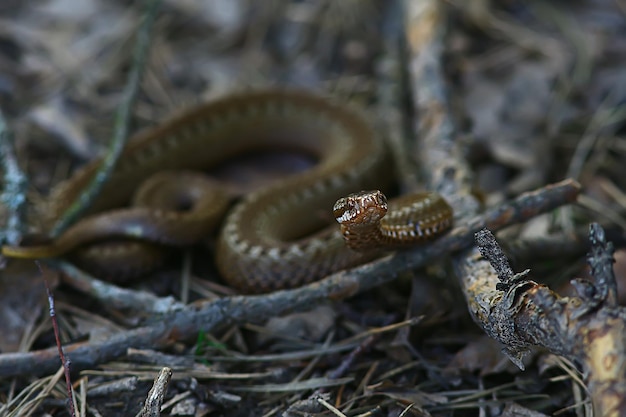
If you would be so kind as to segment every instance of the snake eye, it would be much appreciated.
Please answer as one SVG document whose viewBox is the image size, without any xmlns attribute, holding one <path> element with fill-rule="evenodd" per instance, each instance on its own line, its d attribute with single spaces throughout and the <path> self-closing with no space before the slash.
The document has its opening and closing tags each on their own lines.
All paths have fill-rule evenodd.
<svg viewBox="0 0 626 417">
<path fill-rule="evenodd" d="M 333 215 L 338 222 L 341 223 L 340 219 L 342 218 L 345 213 L 347 209 L 346 198 L 344 197 L 345 198 L 340 198 L 335 204 L 333 207 Z"/>
<path fill-rule="evenodd" d="M 337 201 L 333 207 L 333 215 L 335 216 L 335 220 L 340 224 L 350 221 L 359 213 L 359 204 L 354 197 L 354 194 L 350 194 L 349 196 L 341 198 Z"/>
<path fill-rule="evenodd" d="M 355 207 L 355 202 L 350 196 L 338 199 L 333 208 L 333 214 L 337 222 L 342 223 L 348 220 L 351 216 L 351 214 Z"/>
</svg>

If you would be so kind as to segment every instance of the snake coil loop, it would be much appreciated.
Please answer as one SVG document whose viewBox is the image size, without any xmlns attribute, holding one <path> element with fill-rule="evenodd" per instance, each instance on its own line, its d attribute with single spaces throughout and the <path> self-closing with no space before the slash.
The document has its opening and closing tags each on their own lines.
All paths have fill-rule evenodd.
<svg viewBox="0 0 626 417">
<path fill-rule="evenodd" d="M 442 197 L 430 193 L 391 201 L 386 217 L 386 200 L 380 191 L 353 195 L 336 202 L 334 212 L 342 228 L 323 228 L 329 224 L 324 216 L 338 199 L 358 189 L 387 189 L 391 183 L 390 157 L 384 144 L 361 114 L 345 105 L 304 92 L 278 90 L 235 95 L 202 105 L 132 138 L 98 198 L 93 203 L 89 214 L 49 245 L 26 247 L 2 247 L 4 256 L 28 258 L 69 255 L 115 279 L 158 265 L 162 257 L 161 247 L 186 245 L 195 242 L 215 228 L 227 204 L 212 198 L 192 208 L 183 203 L 168 208 L 128 207 L 132 196 L 142 183 L 161 171 L 208 170 L 228 158 L 263 149 L 290 149 L 313 155 L 319 161 L 312 169 L 289 177 L 242 198 L 226 216 L 218 240 L 216 258 L 218 269 L 229 284 L 245 292 L 264 292 L 301 285 L 370 259 L 376 255 L 369 248 L 392 248 L 429 239 L 451 226 L 453 212 Z M 49 224 L 59 217 L 95 174 L 100 163 L 97 159 L 52 190 L 50 201 L 39 211 L 49 214 Z M 182 173 L 175 187 L 190 187 L 190 180 Z"/>
</svg>

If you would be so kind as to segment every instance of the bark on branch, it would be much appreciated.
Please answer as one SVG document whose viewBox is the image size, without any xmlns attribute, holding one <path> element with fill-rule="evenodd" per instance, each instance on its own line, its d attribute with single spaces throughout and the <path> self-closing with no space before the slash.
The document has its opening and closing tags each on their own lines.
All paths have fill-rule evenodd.
<svg viewBox="0 0 626 417">
<path fill-rule="evenodd" d="M 478 293 L 470 286 L 466 287 L 466 294 L 472 315 L 490 336 L 504 344 L 504 352 L 523 370 L 522 358 L 531 346 L 542 346 L 554 353 L 567 357 L 582 368 L 593 401 L 594 411 L 598 416 L 626 416 L 626 385 L 623 380 L 626 373 L 626 309 L 617 305 L 617 288 L 612 266 L 613 262 L 613 245 L 605 240 L 603 228 L 595 223 L 590 226 L 589 238 L 591 243 L 591 252 L 587 255 L 593 281 L 578 279 L 571 280 L 578 293 L 578 297 L 561 297 L 545 286 L 529 279 L 529 270 L 515 275 L 492 233 L 486 229 L 476 233 L 476 241 L 481 254 L 489 261 L 493 269 L 478 271 L 468 262 L 468 268 L 459 267 L 458 273 L 471 279 L 476 272 L 484 276 L 474 278 L 483 281 L 488 280 L 496 284 L 486 293 L 483 285 Z"/>
</svg>

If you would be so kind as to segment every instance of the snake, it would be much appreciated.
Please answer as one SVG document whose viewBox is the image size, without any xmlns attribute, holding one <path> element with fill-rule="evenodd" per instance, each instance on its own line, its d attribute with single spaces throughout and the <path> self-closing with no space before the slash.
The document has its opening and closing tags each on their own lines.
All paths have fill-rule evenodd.
<svg viewBox="0 0 626 417">
<path fill-rule="evenodd" d="M 392 189 L 394 181 L 391 156 L 384 140 L 374 128 L 363 111 L 350 105 L 306 91 L 292 90 L 266 90 L 234 94 L 189 109 L 132 137 L 100 193 L 92 202 L 85 216 L 55 239 L 34 245 L 2 246 L 2 254 L 7 257 L 24 258 L 67 257 L 89 270 L 95 270 L 114 280 L 136 275 L 153 268 L 164 258 L 164 248 L 187 246 L 199 242 L 216 231 L 215 264 L 220 274 L 229 285 L 245 293 L 260 293 L 301 286 L 318 280 L 334 272 L 357 265 L 398 247 L 424 242 L 445 232 L 452 224 L 453 212 L 445 199 L 436 193 L 426 192 L 387 201 L 384 192 Z M 206 172 L 227 160 L 243 155 L 276 148 L 309 155 L 316 162 L 310 169 L 282 178 L 231 203 L 232 197 L 199 172 Z M 53 188 L 44 204 L 38 208 L 45 229 L 49 230 L 97 173 L 102 160 L 95 159 Z M 331 210 L 340 227 L 332 226 Z"/>
</svg>

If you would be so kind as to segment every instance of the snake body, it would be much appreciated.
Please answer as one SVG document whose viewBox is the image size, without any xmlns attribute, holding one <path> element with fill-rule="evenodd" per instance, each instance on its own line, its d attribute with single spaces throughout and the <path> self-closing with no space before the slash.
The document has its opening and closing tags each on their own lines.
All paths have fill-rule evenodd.
<svg viewBox="0 0 626 417">
<path fill-rule="evenodd" d="M 325 215 L 338 199 L 356 190 L 367 189 L 387 189 L 392 181 L 390 156 L 383 142 L 360 113 L 340 104 L 305 92 L 287 91 L 267 91 L 235 95 L 202 105 L 132 138 L 100 195 L 92 204 L 88 215 L 50 244 L 30 247 L 3 247 L 3 255 L 18 257 L 48 257 L 80 252 L 103 268 L 114 267 L 108 275 L 121 273 L 119 267 L 140 270 L 151 263 L 161 245 L 186 245 L 197 241 L 214 229 L 227 206 L 223 197 L 194 195 L 192 204 L 173 203 L 167 208 L 139 207 L 127 208 L 130 200 L 142 183 L 161 171 L 194 170 L 207 171 L 229 157 L 266 149 L 287 149 L 312 155 L 318 163 L 310 170 L 282 179 L 267 187 L 243 197 L 226 216 L 217 242 L 216 263 L 220 272 L 229 284 L 245 292 L 266 292 L 281 288 L 296 287 L 372 258 L 372 251 L 359 252 L 346 248 L 343 237 L 351 237 L 349 224 L 342 224 L 342 231 L 327 227 Z M 45 211 L 49 225 L 54 222 L 94 176 L 100 162 L 95 160 L 53 190 Z M 444 200 L 431 193 L 416 198 L 417 210 L 410 211 L 412 218 L 422 219 L 421 228 L 429 235 L 441 232 L 451 224 L 451 210 Z M 400 231 L 394 224 L 387 224 L 386 229 L 407 241 L 419 241 L 429 236 Z M 172 193 L 190 187 L 190 179 L 174 184 Z M 369 239 L 375 247 L 387 238 Z M 163 188 L 157 180 L 151 188 Z M 360 219 L 349 221 L 358 228 Z"/>
</svg>

